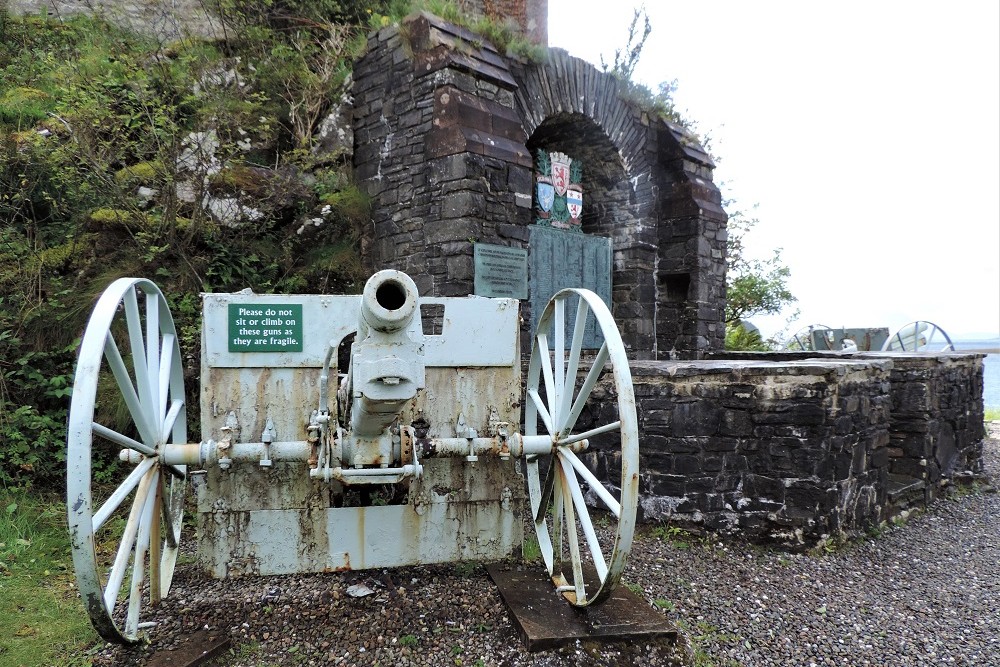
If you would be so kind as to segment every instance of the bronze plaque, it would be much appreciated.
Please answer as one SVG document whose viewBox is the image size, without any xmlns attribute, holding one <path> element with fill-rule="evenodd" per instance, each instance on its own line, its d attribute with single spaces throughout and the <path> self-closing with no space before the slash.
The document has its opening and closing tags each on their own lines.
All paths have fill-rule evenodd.
<svg viewBox="0 0 1000 667">
<path fill-rule="evenodd" d="M 611 239 L 535 225 L 530 228 L 530 285 L 533 331 L 537 329 L 538 322 L 547 303 L 560 290 L 566 288 L 585 288 L 595 292 L 611 309 L 611 290 L 612 252 Z M 589 329 L 584 336 L 584 348 L 597 349 L 604 342 L 598 331 Z M 567 312 L 568 326 L 567 336 L 571 336 L 573 312 Z M 591 319 L 591 328 L 596 329 Z"/>
<path fill-rule="evenodd" d="M 527 250 L 504 246 L 476 243 L 474 247 L 474 293 L 479 296 L 524 299 L 528 298 L 527 257 Z"/>
</svg>

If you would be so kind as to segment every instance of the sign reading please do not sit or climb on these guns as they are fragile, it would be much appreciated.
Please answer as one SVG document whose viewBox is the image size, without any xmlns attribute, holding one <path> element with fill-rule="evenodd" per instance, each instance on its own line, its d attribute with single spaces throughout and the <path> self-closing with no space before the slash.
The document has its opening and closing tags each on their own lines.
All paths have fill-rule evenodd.
<svg viewBox="0 0 1000 667">
<path fill-rule="evenodd" d="M 301 304 L 273 304 L 249 303 L 247 304 L 228 304 L 228 348 L 230 352 L 301 352 L 303 348 L 303 310 Z"/>
</svg>

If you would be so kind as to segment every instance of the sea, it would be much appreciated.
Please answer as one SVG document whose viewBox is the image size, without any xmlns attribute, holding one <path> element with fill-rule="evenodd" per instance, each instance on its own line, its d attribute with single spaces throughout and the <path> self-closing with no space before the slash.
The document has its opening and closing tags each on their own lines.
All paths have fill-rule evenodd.
<svg viewBox="0 0 1000 667">
<path fill-rule="evenodd" d="M 988 356 L 984 357 L 984 388 L 983 395 L 984 407 L 989 408 L 1000 409 L 1000 337 L 991 339 L 965 340 L 952 340 L 956 351 L 969 351 L 986 352 Z"/>
</svg>

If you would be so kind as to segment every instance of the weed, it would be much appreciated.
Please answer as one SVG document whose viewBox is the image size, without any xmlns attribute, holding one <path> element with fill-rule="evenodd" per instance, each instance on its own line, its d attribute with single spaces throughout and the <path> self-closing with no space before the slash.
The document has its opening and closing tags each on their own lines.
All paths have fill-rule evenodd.
<svg viewBox="0 0 1000 667">
<path fill-rule="evenodd" d="M 675 611 L 675 603 L 670 600 L 662 598 L 658 598 L 653 601 L 653 603 L 657 608 L 662 609 L 666 611 Z"/>
<path fill-rule="evenodd" d="M 540 547 L 536 537 L 528 537 L 523 541 L 522 550 L 522 557 L 527 562 L 536 562 L 540 560 L 542 555 Z"/>
<path fill-rule="evenodd" d="M 400 636 L 398 641 L 401 646 L 408 647 L 415 647 L 419 642 L 418 638 L 411 634 Z"/>
<path fill-rule="evenodd" d="M 633 593 L 639 596 L 643 596 L 644 592 L 642 588 L 639 584 L 628 582 L 621 582 L 625 587 Z"/>
<path fill-rule="evenodd" d="M 462 561 L 453 565 L 456 575 L 462 578 L 470 578 L 476 575 L 480 571 L 480 567 L 479 563 L 472 561 Z"/>
</svg>

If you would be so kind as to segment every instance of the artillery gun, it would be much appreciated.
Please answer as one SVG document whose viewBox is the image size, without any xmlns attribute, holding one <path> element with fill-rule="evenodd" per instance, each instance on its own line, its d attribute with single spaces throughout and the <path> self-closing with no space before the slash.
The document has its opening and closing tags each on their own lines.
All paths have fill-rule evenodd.
<svg viewBox="0 0 1000 667">
<path fill-rule="evenodd" d="M 188 441 L 183 358 L 164 294 L 148 279 L 121 278 L 100 296 L 82 338 L 70 407 L 67 459 L 67 509 L 77 584 L 94 627 L 109 642 L 132 643 L 149 624 L 142 613 L 169 593 L 181 546 L 182 518 L 190 486 L 197 506 L 197 562 L 216 578 L 328 571 L 505 558 L 522 544 L 524 500 L 548 574 L 567 602 L 581 607 L 604 601 L 620 578 L 632 543 L 638 495 L 638 445 L 635 403 L 625 349 L 609 310 L 596 294 L 579 288 L 560 291 L 546 306 L 535 335 L 522 396 L 518 301 L 477 297 L 421 298 L 412 279 L 391 269 L 370 277 L 361 296 L 204 294 L 200 386 L 201 440 Z M 95 460 L 103 473 L 120 470 L 117 482 L 94 479 Z M 584 350 L 584 333 L 598 333 L 599 350 Z M 599 466 L 612 471 L 607 486 L 593 473 Z M 593 513 L 608 515 L 595 526 Z"/>
</svg>

